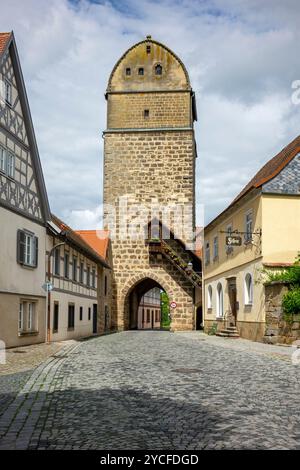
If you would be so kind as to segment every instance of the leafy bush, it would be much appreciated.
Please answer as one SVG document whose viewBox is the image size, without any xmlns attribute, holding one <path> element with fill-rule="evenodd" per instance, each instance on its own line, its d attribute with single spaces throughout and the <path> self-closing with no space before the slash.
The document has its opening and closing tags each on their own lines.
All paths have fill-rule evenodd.
<svg viewBox="0 0 300 470">
<path fill-rule="evenodd" d="M 299 254 L 294 264 L 291 266 L 279 271 L 275 271 L 267 269 L 263 269 L 261 272 L 264 278 L 264 283 L 277 282 L 285 282 L 290 284 L 293 286 L 300 286 L 300 256 Z"/>
<path fill-rule="evenodd" d="M 218 325 L 217 323 L 213 323 L 210 327 L 207 333 L 209 334 L 207 335 L 216 335 L 217 331 Z"/>
<path fill-rule="evenodd" d="M 292 316 L 300 313 L 300 287 L 299 287 L 289 290 L 283 297 L 282 303 L 283 311 L 285 316 L 285 320 L 292 320 Z"/>
</svg>

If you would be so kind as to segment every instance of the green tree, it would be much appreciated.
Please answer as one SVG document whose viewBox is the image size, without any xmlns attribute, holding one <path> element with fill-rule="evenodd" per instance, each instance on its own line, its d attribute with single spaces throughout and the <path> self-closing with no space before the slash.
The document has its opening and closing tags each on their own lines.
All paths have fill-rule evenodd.
<svg viewBox="0 0 300 470">
<path fill-rule="evenodd" d="M 169 311 L 170 313 L 169 300 L 168 295 L 163 291 L 161 293 L 161 327 L 167 329 L 170 327 L 170 323 Z"/>
</svg>

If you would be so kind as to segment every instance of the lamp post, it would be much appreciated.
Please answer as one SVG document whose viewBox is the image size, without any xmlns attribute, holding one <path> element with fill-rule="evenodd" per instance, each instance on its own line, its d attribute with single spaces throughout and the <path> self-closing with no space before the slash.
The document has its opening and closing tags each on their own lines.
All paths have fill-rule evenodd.
<svg viewBox="0 0 300 470">
<path fill-rule="evenodd" d="M 65 242 L 60 242 L 52 247 L 49 252 L 48 255 L 48 259 L 47 280 L 47 285 L 48 283 L 47 290 L 47 335 L 46 342 L 50 344 L 50 335 L 51 327 L 50 329 L 51 317 L 51 304 L 50 299 L 51 301 L 51 296 L 49 287 L 51 282 L 51 257 L 54 251 L 60 246 L 65 245 Z"/>
</svg>

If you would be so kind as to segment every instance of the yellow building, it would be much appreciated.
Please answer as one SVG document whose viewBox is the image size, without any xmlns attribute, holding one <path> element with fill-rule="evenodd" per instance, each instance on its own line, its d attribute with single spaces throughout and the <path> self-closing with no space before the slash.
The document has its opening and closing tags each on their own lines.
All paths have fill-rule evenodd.
<svg viewBox="0 0 300 470">
<path fill-rule="evenodd" d="M 261 281 L 261 269 L 266 268 L 279 268 L 293 263 L 300 249 L 300 136 L 299 136 L 280 152 L 261 169 L 227 208 L 205 227 L 203 254 L 204 268 L 204 287 L 203 294 L 205 331 L 208 331 L 214 324 L 219 332 L 225 329 L 224 335 L 228 334 L 228 326 L 234 333 L 236 327 L 238 334 L 245 338 L 260 341 L 265 334 L 265 297 L 264 286 Z"/>
</svg>

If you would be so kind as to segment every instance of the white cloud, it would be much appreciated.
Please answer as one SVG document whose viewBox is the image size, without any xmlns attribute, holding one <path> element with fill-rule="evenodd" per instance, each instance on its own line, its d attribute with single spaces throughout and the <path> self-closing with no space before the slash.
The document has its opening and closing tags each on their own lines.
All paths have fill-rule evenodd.
<svg viewBox="0 0 300 470">
<path fill-rule="evenodd" d="M 196 131 L 198 152 L 197 171 L 197 200 L 205 202 L 207 220 L 213 217 L 229 202 L 265 161 L 276 153 L 299 133 L 300 106 L 295 106 L 291 101 L 291 83 L 300 78 L 299 47 L 300 34 L 298 26 L 299 0 L 278 1 L 194 0 L 139 0 L 97 2 L 57 0 L 0 0 L 0 31 L 14 29 L 25 78 L 52 210 L 76 228 L 95 227 L 99 220 L 94 212 L 102 200 L 102 132 L 106 124 L 106 104 L 104 95 L 109 75 L 116 61 L 127 48 L 148 34 L 166 44 L 180 56 L 189 70 L 193 87 L 196 91 L 199 116 Z"/>
</svg>

